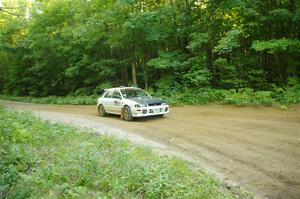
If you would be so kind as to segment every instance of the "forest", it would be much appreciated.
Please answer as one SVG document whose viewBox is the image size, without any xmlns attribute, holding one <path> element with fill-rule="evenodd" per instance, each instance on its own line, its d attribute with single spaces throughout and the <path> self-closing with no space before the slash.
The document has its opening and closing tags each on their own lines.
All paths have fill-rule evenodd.
<svg viewBox="0 0 300 199">
<path fill-rule="evenodd" d="M 123 85 L 135 85 L 162 96 L 177 96 L 176 100 L 198 97 L 198 101 L 213 101 L 230 94 L 231 98 L 245 98 L 258 95 L 258 99 L 271 103 L 278 98 L 286 103 L 300 102 L 300 0 L 294 0 L 130 0 L 3 0 L 0 4 L 0 92 L 5 95 L 41 97 L 78 95 L 82 96 L 99 94 L 105 88 Z"/>
</svg>

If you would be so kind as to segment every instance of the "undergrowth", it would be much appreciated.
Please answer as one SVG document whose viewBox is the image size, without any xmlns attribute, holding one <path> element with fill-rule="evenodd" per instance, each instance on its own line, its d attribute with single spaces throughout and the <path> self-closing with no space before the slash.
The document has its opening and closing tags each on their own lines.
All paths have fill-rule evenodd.
<svg viewBox="0 0 300 199">
<path fill-rule="evenodd" d="M 299 82 L 294 79 L 290 79 L 286 87 L 283 88 L 274 86 L 271 89 L 263 91 L 258 91 L 251 88 L 229 89 L 229 90 L 209 88 L 203 88 L 185 89 L 165 87 L 161 88 L 154 92 L 150 88 L 149 92 L 153 94 L 167 99 L 170 104 L 188 104 L 193 105 L 211 103 L 227 104 L 231 104 L 240 106 L 247 105 L 263 105 L 267 106 L 272 105 L 287 105 L 291 104 L 300 103 L 300 86 Z"/>
<path fill-rule="evenodd" d="M 146 90 L 154 96 L 157 96 L 167 100 L 169 104 L 174 105 L 179 105 L 188 104 L 192 105 L 209 103 L 230 104 L 241 106 L 246 105 L 287 105 L 296 103 L 300 103 L 300 84 L 296 82 L 291 82 L 284 88 L 274 86 L 273 88 L 267 91 L 256 91 L 250 88 L 242 88 L 237 90 L 233 89 L 227 90 L 208 88 L 181 89 L 171 88 L 169 87 L 157 89 L 155 92 L 153 89 Z M 35 103 L 50 104 L 57 104 L 92 105 L 96 104 L 97 98 L 100 97 L 96 95 L 88 96 L 68 96 L 64 97 L 56 96 L 52 96 L 37 98 L 26 96 L 27 97 L 14 96 L 0 95 L 0 99 L 6 99 L 15 101 L 19 101 Z"/>
<path fill-rule="evenodd" d="M 122 141 L 106 135 L 97 135 L 87 130 L 79 130 L 67 125 L 53 123 L 41 120 L 28 113 L 7 112 L 0 108 L 0 191 L 0 196 L 4 198 L 253 198 L 249 193 L 234 193 L 228 190 L 218 181 L 213 177 L 205 173 L 191 169 L 187 163 L 172 157 L 163 156 L 153 153 L 150 149 L 136 146 L 128 141 Z"/>
</svg>

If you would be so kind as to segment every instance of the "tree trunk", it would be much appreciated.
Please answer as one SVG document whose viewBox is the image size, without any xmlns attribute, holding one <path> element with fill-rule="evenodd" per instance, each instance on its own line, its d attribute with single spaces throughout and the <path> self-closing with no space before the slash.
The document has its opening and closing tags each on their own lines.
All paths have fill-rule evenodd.
<svg viewBox="0 0 300 199">
<path fill-rule="evenodd" d="M 217 87 L 218 85 L 217 68 L 217 67 L 214 63 L 215 59 L 213 49 L 213 45 L 212 45 L 208 47 L 207 52 L 207 57 L 208 61 L 207 59 L 208 64 L 210 67 L 212 74 L 212 83 L 213 87 Z"/>
<path fill-rule="evenodd" d="M 148 70 L 146 62 L 147 56 L 146 54 L 148 53 L 145 53 L 142 58 L 142 62 L 144 77 L 144 85 L 146 90 L 148 87 Z"/>
<path fill-rule="evenodd" d="M 128 79 L 129 81 L 128 74 L 128 68 L 126 64 L 124 71 L 125 69 L 124 73 L 125 71 L 125 85 L 128 85 Z"/>
<path fill-rule="evenodd" d="M 284 81 L 284 80 L 281 68 L 281 64 L 279 56 L 276 54 L 274 54 L 274 57 L 275 59 L 277 72 L 280 83 L 283 83 Z"/>
<path fill-rule="evenodd" d="M 137 86 L 136 70 L 136 60 L 135 53 L 132 58 L 132 77 L 133 85 L 136 86 Z"/>
</svg>

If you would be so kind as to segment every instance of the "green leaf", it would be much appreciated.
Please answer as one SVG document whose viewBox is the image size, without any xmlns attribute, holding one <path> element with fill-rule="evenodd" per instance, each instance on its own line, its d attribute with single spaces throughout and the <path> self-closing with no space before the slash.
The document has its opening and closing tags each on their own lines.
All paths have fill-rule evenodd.
<svg viewBox="0 0 300 199">
<path fill-rule="evenodd" d="M 300 41 L 295 39 L 281 38 L 283 39 L 274 39 L 267 41 L 254 41 L 252 45 L 252 48 L 259 52 L 264 51 L 266 51 L 271 54 L 283 52 L 292 52 L 299 53 L 300 51 Z"/>
</svg>

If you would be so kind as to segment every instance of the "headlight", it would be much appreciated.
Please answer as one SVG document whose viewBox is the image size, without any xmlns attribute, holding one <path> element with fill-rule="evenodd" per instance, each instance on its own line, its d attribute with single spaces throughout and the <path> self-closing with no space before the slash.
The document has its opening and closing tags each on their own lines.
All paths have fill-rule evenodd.
<svg viewBox="0 0 300 199">
<path fill-rule="evenodd" d="M 160 105 L 165 106 L 168 104 L 165 102 L 164 102 Z"/>
</svg>

